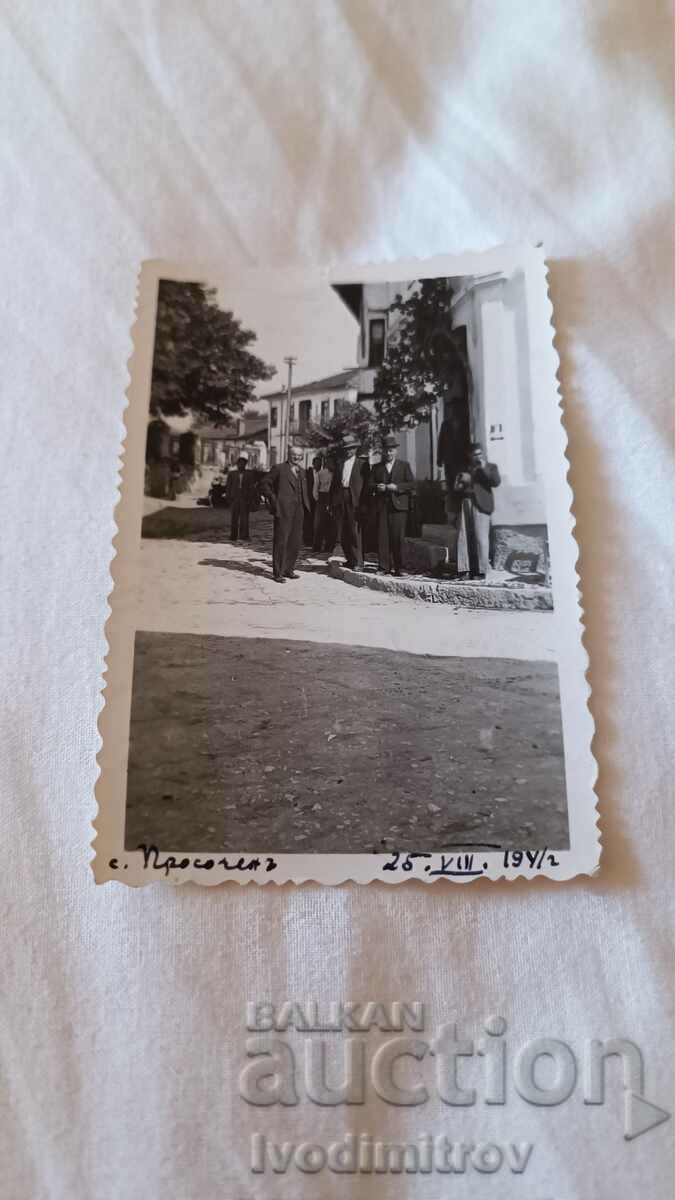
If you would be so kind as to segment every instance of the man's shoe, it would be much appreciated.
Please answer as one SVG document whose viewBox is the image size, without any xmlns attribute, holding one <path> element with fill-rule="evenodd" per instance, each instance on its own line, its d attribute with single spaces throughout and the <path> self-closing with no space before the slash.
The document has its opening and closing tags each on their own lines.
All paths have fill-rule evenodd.
<svg viewBox="0 0 675 1200">
<path fill-rule="evenodd" d="M 285 578 L 282 576 L 278 575 L 274 574 L 276 575 L 273 575 L 273 581 L 282 584 L 286 583 L 285 582 Z"/>
<path fill-rule="evenodd" d="M 289 572 L 285 573 L 285 578 L 288 579 L 296 579 L 301 578 L 299 574 L 295 572 Z"/>
</svg>

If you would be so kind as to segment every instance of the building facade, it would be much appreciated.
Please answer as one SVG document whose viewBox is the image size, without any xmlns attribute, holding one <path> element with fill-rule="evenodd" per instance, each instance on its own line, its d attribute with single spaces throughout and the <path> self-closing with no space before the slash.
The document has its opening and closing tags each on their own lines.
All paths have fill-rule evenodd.
<svg viewBox="0 0 675 1200">
<path fill-rule="evenodd" d="M 169 444 L 170 456 L 179 459 L 181 454 L 181 439 L 187 436 L 194 439 L 193 457 L 195 466 L 223 471 L 234 465 L 242 452 L 247 453 L 250 467 L 265 470 L 268 462 L 267 447 L 267 422 L 264 416 L 245 416 L 237 418 L 228 425 L 219 426 L 197 423 L 185 434 L 171 433 Z"/>
<path fill-rule="evenodd" d="M 357 367 L 292 388 L 290 407 L 286 390 L 272 393 L 258 398 L 268 404 L 268 424 L 269 468 L 287 458 L 289 441 L 301 445 L 310 427 L 320 427 L 326 424 L 345 407 L 353 404 L 357 401 L 360 372 Z M 305 446 L 303 464 L 307 467 L 316 453 L 316 448 Z"/>
<path fill-rule="evenodd" d="M 543 476 L 545 457 L 533 394 L 528 329 L 528 298 L 524 273 L 519 272 L 451 278 L 452 337 L 461 348 L 469 369 L 455 382 L 456 395 L 448 395 L 448 401 L 466 403 L 471 439 L 482 442 L 487 458 L 498 465 L 503 483 L 495 493 L 493 532 L 495 566 L 502 567 L 517 554 L 537 561 L 540 572 L 549 568 Z M 405 299 L 420 285 L 415 281 L 395 283 L 336 284 L 335 289 L 357 322 L 358 399 L 369 406 L 374 404 L 377 370 L 397 336 L 399 314 L 389 312 L 397 293 Z M 407 430 L 400 431 L 401 455 L 410 461 L 418 480 L 442 479 L 442 469 L 435 464 L 438 433 L 444 414 L 436 403 L 426 419 Z"/>
</svg>

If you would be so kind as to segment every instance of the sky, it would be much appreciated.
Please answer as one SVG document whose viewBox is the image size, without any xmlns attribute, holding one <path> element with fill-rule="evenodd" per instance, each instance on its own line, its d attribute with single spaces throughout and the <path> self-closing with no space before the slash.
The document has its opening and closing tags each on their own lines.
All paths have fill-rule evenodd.
<svg viewBox="0 0 675 1200">
<path fill-rule="evenodd" d="M 327 282 L 323 281 L 299 288 L 273 276 L 263 281 L 253 272 L 249 283 L 223 284 L 218 286 L 218 302 L 221 307 L 231 310 L 244 326 L 256 332 L 258 341 L 249 348 L 278 371 L 273 378 L 258 385 L 256 391 L 258 396 L 285 388 L 288 371 L 283 357 L 294 355 L 298 360 L 293 369 L 293 384 L 302 384 L 357 365 L 357 350 L 358 328 L 357 322 Z"/>
</svg>

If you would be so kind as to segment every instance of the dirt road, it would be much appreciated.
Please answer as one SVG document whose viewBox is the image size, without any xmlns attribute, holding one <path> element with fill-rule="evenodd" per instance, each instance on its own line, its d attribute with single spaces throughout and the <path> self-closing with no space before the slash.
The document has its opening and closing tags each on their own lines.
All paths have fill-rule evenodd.
<svg viewBox="0 0 675 1200">
<path fill-rule="evenodd" d="M 251 544 L 230 544 L 228 511 L 171 505 L 146 516 L 141 551 L 140 614 L 137 627 L 152 631 L 194 632 L 228 636 L 254 636 L 382 647 L 417 653 L 556 661 L 555 622 L 547 612 L 481 612 L 438 606 L 407 598 L 354 587 L 328 575 L 326 560 L 303 550 L 298 567 L 300 578 L 280 587 L 271 580 L 272 518 L 264 511 L 251 515 Z"/>
<path fill-rule="evenodd" d="M 476 843 L 508 847 L 567 846 L 567 830 L 556 666 L 507 660 L 427 657 L 377 648 L 269 639 L 142 633 L 137 636 L 128 795 L 127 847 L 152 842 L 166 850 L 272 852 L 434 850 Z"/>
</svg>

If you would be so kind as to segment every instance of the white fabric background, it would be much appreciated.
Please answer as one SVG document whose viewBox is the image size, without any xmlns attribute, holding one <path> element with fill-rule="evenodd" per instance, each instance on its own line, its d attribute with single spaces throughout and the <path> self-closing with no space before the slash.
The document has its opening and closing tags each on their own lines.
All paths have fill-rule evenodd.
<svg viewBox="0 0 675 1200">
<path fill-rule="evenodd" d="M 4 2 L 0 35 L 2 137 L 2 684 L 0 917 L 2 928 L 0 1194 L 14 1200 L 103 1200 L 328 1197 L 341 1188 L 355 1197 L 441 1196 L 598 1200 L 671 1195 L 672 1125 L 627 1144 L 622 1140 L 617 1079 L 602 1110 L 584 1108 L 579 1092 L 556 1112 L 528 1109 L 514 1097 L 500 1112 L 389 1111 L 380 1102 L 349 1116 L 303 1105 L 284 1116 L 253 1113 L 236 1096 L 246 999 L 424 998 L 434 1023 L 456 1012 L 469 1033 L 493 1010 L 508 1018 L 511 1050 L 540 1032 L 580 1046 L 586 1036 L 631 1036 L 647 1056 L 646 1095 L 675 1109 L 671 992 L 672 716 L 673 411 L 675 10 L 666 0 L 472 0 L 220 0 Z M 376 888 L 95 889 L 88 864 L 112 518 L 136 274 L 143 257 L 261 263 L 357 261 L 470 249 L 516 240 L 544 241 L 550 256 L 586 612 L 605 854 L 600 877 L 565 885 Z M 363 1179 L 303 1176 L 255 1177 L 248 1172 L 248 1132 L 331 1138 L 347 1127 L 399 1139 L 427 1129 L 536 1143 L 526 1175 Z"/>
</svg>

